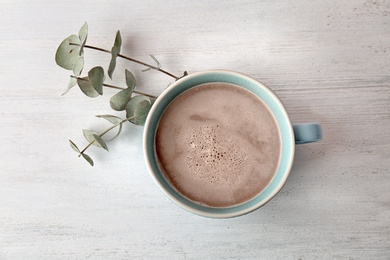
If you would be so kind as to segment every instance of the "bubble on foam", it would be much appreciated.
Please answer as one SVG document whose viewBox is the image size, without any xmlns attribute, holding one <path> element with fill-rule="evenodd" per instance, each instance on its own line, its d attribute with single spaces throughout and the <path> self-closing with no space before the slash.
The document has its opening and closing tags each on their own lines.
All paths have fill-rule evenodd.
<svg viewBox="0 0 390 260">
<path fill-rule="evenodd" d="M 242 172 L 250 166 L 247 162 L 249 156 L 244 148 L 242 148 L 234 137 L 230 135 L 228 131 L 218 123 L 202 125 L 197 128 L 192 130 L 187 141 L 187 145 L 189 149 L 186 158 L 183 162 L 191 170 L 189 174 L 196 175 L 196 178 L 202 181 L 204 185 L 211 184 L 218 184 L 224 186 L 230 186 L 235 183 L 239 182 L 242 177 Z"/>
</svg>

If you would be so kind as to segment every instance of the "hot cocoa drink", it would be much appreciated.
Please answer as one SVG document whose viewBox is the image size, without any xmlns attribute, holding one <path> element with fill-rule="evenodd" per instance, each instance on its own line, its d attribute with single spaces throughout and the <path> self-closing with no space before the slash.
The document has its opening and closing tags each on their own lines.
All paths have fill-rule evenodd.
<svg viewBox="0 0 390 260">
<path fill-rule="evenodd" d="M 197 203 L 214 207 L 229 207 L 243 203 L 253 198 L 266 188 L 276 173 L 280 160 L 281 146 L 280 133 L 276 120 L 264 102 L 252 93 L 241 87 L 225 83 L 208 83 L 191 88 L 180 95 L 168 106 L 164 112 L 159 123 L 156 135 L 156 151 L 160 166 L 166 178 L 176 190 L 184 196 Z"/>
</svg>

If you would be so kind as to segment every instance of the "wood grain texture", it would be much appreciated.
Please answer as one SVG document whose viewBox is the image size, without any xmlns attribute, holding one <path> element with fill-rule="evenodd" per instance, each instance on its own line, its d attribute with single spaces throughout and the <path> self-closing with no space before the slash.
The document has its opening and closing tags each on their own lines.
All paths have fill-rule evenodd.
<svg viewBox="0 0 390 260">
<path fill-rule="evenodd" d="M 0 0 L 0 214 L 0 259 L 349 259 L 390 259 L 390 0 L 303 1 L 218 1 L 214 0 L 186 1 L 171 0 L 165 1 L 14 1 Z M 110 113 L 109 97 L 116 92 L 107 88 L 105 96 L 94 99 L 85 98 L 76 87 L 64 97 L 60 96 L 67 84 L 69 73 L 57 67 L 54 61 L 54 53 L 61 40 L 77 31 L 86 20 L 89 25 L 89 44 L 110 49 L 117 29 L 121 30 L 123 41 L 123 53 L 153 63 L 147 54 L 154 54 L 165 69 L 179 75 L 185 70 L 191 72 L 219 68 L 244 72 L 271 87 L 282 99 L 294 122 L 319 122 L 323 125 L 324 139 L 321 143 L 298 146 L 292 172 L 282 191 L 264 207 L 250 214 L 234 219 L 216 220 L 199 217 L 186 212 L 167 199 L 158 189 L 147 172 L 142 151 L 142 128 L 128 125 L 119 140 L 110 143 L 110 153 L 92 148 L 90 154 L 97 164 L 93 168 L 75 155 L 68 143 L 69 137 L 82 147 L 85 143 L 81 132 L 83 128 L 102 130 L 107 124 L 93 115 Z M 172 79 L 154 72 L 141 73 L 141 66 L 119 61 L 112 84 L 124 85 L 122 72 L 126 67 L 134 72 L 138 80 L 139 89 L 158 95 Z M 96 65 L 108 66 L 110 55 L 86 50 L 86 70 Z"/>
</svg>

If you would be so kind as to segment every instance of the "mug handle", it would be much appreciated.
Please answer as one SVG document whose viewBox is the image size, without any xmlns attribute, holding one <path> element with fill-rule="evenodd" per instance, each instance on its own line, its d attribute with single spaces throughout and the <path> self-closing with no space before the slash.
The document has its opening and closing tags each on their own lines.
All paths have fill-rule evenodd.
<svg viewBox="0 0 390 260">
<path fill-rule="evenodd" d="M 302 144 L 320 141 L 322 138 L 322 130 L 320 124 L 306 123 L 304 124 L 293 124 L 293 127 L 295 139 L 295 144 Z"/>
</svg>

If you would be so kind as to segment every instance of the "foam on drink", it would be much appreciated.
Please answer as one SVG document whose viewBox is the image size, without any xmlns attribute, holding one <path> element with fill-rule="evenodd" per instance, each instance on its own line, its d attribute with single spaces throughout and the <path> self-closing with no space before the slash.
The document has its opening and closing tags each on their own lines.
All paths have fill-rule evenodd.
<svg viewBox="0 0 390 260">
<path fill-rule="evenodd" d="M 234 85 L 223 83 L 209 83 L 192 88 L 179 96 L 168 106 L 159 123 L 156 136 L 156 150 L 160 165 L 165 176 L 176 190 L 188 198 L 198 203 L 204 204 L 215 207 L 225 207 L 240 204 L 256 196 L 269 184 L 276 172 L 279 164 L 281 146 L 280 141 L 280 134 L 275 120 L 268 108 L 257 96 L 242 88 Z"/>
</svg>

